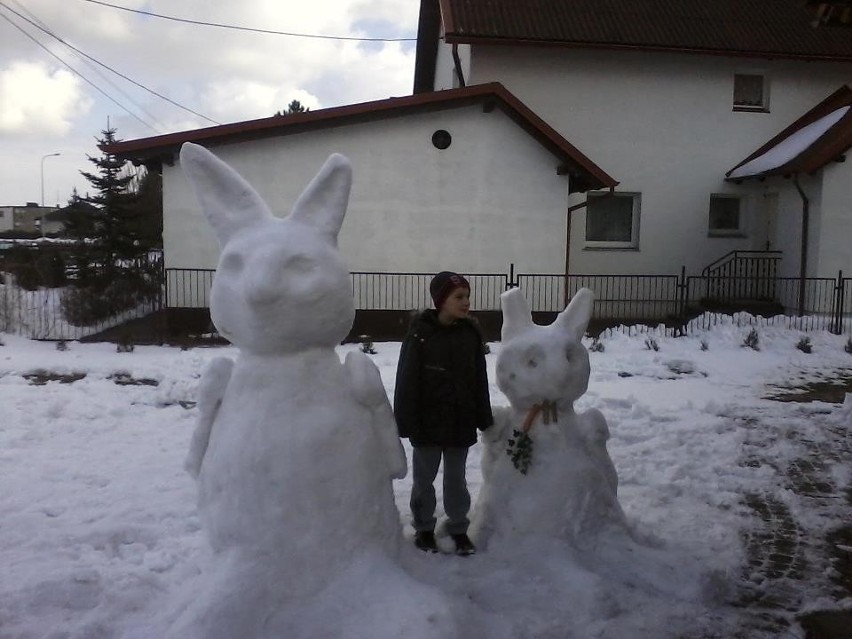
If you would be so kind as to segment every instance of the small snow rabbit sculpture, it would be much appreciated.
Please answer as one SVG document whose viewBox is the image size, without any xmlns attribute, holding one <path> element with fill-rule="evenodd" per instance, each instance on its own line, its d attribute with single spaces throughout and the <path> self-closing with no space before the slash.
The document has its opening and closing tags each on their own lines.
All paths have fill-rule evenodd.
<svg viewBox="0 0 852 639">
<path fill-rule="evenodd" d="M 250 184 L 205 148 L 188 143 L 181 149 L 180 162 L 222 247 L 210 297 L 211 316 L 218 330 L 240 349 L 237 359 L 217 358 L 208 365 L 199 388 L 199 419 L 186 463 L 187 471 L 199 480 L 199 514 L 214 553 L 200 593 L 196 592 L 172 632 L 174 637 L 237 638 L 324 636 L 346 636 L 322 606 L 329 592 L 339 599 L 330 606 L 347 605 L 331 584 L 357 564 L 388 564 L 392 576 L 401 537 L 401 527 L 390 480 L 406 475 L 406 458 L 396 431 L 391 407 L 377 369 L 368 356 L 353 350 L 342 364 L 334 349 L 347 334 L 354 316 L 349 274 L 337 249 L 337 235 L 344 218 L 351 184 L 351 167 L 346 157 L 332 154 L 284 219 L 274 217 Z M 347 589 L 353 609 L 370 608 L 357 600 L 359 588 Z"/>
<path fill-rule="evenodd" d="M 474 518 L 474 533 L 483 544 L 492 536 L 511 543 L 525 535 L 543 535 L 581 544 L 603 528 L 624 526 L 624 516 L 616 497 L 617 473 L 605 446 L 610 433 L 605 419 L 598 409 L 576 414 L 573 403 L 587 391 L 590 372 L 589 354 L 581 341 L 591 316 L 594 295 L 587 289 L 578 290 L 568 306 L 550 326 L 538 326 L 532 322 L 530 310 L 520 289 L 512 289 L 502 295 L 503 318 L 502 343 L 497 360 L 497 383 L 510 402 L 510 408 L 495 412 L 495 425 L 483 434 L 485 449 L 482 462 L 483 484 Z"/>
</svg>

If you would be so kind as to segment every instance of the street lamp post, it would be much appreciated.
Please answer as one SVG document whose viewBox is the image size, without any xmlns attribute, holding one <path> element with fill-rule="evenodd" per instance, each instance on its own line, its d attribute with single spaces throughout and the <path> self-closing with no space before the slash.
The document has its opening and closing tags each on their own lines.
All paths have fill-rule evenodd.
<svg viewBox="0 0 852 639">
<path fill-rule="evenodd" d="M 44 207 L 44 162 L 46 158 L 51 157 L 58 156 L 62 154 L 58 152 L 42 155 L 41 162 L 41 206 Z"/>
</svg>

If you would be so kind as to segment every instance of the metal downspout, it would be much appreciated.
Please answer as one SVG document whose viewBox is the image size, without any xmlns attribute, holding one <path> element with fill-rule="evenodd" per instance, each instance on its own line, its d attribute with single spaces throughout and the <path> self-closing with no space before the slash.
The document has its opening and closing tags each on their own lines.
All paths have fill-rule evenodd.
<svg viewBox="0 0 852 639">
<path fill-rule="evenodd" d="M 800 275 L 799 279 L 800 285 L 798 309 L 798 317 L 804 316 L 805 306 L 805 290 L 807 269 L 808 247 L 809 217 L 809 200 L 800 184 L 798 174 L 794 174 L 793 178 L 793 182 L 802 200 L 801 250 L 800 259 Z"/>
<path fill-rule="evenodd" d="M 452 57 L 454 62 L 455 72 L 459 83 L 459 87 L 465 87 L 466 85 L 465 80 L 463 74 L 461 62 L 460 57 L 458 53 L 458 45 L 453 43 L 452 48 Z"/>
<path fill-rule="evenodd" d="M 588 203 L 588 199 L 575 205 L 568 207 L 567 212 L 566 234 L 564 280 L 563 292 L 566 305 L 569 299 L 569 293 L 568 278 L 569 274 L 571 230 L 573 217 L 571 214 L 575 211 L 587 207 Z M 615 187 L 610 187 L 609 192 L 605 197 L 613 196 Z"/>
</svg>

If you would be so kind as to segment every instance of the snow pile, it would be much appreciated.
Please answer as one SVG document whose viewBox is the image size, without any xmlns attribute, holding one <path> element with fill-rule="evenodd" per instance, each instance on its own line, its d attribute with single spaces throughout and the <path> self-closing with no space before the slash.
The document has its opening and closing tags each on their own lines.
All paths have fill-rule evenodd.
<svg viewBox="0 0 852 639">
<path fill-rule="evenodd" d="M 495 425 L 483 435 L 487 443 L 483 464 L 484 484 L 477 507 L 478 536 L 484 543 L 492 535 L 503 544 L 515 544 L 532 535 L 562 540 L 577 548 L 594 546 L 604 532 L 624 531 L 626 523 L 616 495 L 618 476 L 606 448 L 609 432 L 605 417 L 597 409 L 577 414 L 573 404 L 587 391 L 590 373 L 589 355 L 581 341 L 591 315 L 593 296 L 588 289 L 580 290 L 552 325 L 544 327 L 533 324 L 528 306 L 520 290 L 515 289 L 502 294 L 504 320 L 501 351 L 497 361 L 497 382 L 512 406 L 498 415 Z"/>
<path fill-rule="evenodd" d="M 852 429 L 852 393 L 846 393 L 842 407 L 839 409 L 837 417 L 838 423 L 842 426 L 846 428 Z"/>
<path fill-rule="evenodd" d="M 676 600 L 683 611 L 718 605 L 719 598 L 731 590 L 722 574 L 713 569 L 703 571 L 685 554 L 661 547 L 659 540 L 631 530 L 617 497 L 618 474 L 606 446 L 610 436 L 606 418 L 597 408 L 577 413 L 573 405 L 587 391 L 590 374 L 589 354 L 581 341 L 591 315 L 593 295 L 587 288 L 579 291 L 550 327 L 533 325 L 528 305 L 518 289 L 503 294 L 503 334 L 496 365 L 497 383 L 511 405 L 496 415 L 496 425 L 484 433 L 483 482 L 473 519 L 474 537 L 496 557 L 517 561 L 515 579 L 536 578 L 542 591 L 557 593 L 574 603 L 566 614 L 574 626 L 596 625 L 586 617 L 590 611 L 610 617 L 606 636 L 633 636 L 638 624 L 650 636 L 664 636 L 666 622 L 644 619 L 647 605 L 659 597 Z M 525 637 L 548 636 L 559 631 L 557 625 L 543 620 Z M 685 616 L 679 623 L 689 626 Z M 551 566 L 561 566 L 556 574 Z M 526 446 L 526 454 L 517 451 Z"/>
<path fill-rule="evenodd" d="M 375 636 L 371 630 L 380 625 L 390 636 L 427 637 L 456 635 L 451 606 L 442 593 L 411 578 L 398 563 L 402 529 L 391 482 L 406 475 L 406 460 L 377 367 L 364 353 L 351 352 L 342 365 L 333 348 L 346 336 L 354 316 L 348 273 L 335 244 L 345 213 L 351 182 L 351 167 L 344 157 L 332 155 L 284 220 L 275 218 L 249 184 L 204 148 L 186 143 L 180 160 L 223 247 L 211 293 L 211 316 L 219 331 L 240 349 L 237 359 L 215 358 L 207 368 L 199 389 L 199 420 L 185 466 L 199 480 L 199 513 L 213 553 L 201 576 L 178 595 L 178 617 L 167 634 L 176 639 L 291 638 Z"/>
<path fill-rule="evenodd" d="M 796 350 L 800 332 L 772 326 L 760 328 L 760 352 L 741 346 L 749 328 L 729 323 L 684 337 L 658 337 L 659 352 L 647 349 L 644 335 L 612 334 L 602 340 L 606 350 L 592 353 L 589 390 L 575 402 L 577 412 L 600 409 L 612 433 L 607 448 L 619 476 L 618 497 L 633 537 L 659 554 L 615 565 L 600 548 L 597 554 L 573 550 L 565 542 L 540 537 L 502 550 L 492 546 L 471 558 L 423 554 L 413 548 L 408 518 L 409 478 L 393 481 L 393 494 L 404 527 L 399 559 L 409 575 L 461 608 L 458 634 L 471 637 L 538 638 L 635 637 L 639 639 L 746 636 L 767 639 L 786 633 L 765 626 L 767 615 L 792 617 L 798 609 L 841 605 L 824 579 L 831 573 L 817 556 L 807 558 L 814 571 L 785 588 L 787 610 L 754 608 L 755 597 L 771 596 L 774 578 L 759 569 L 748 578 L 745 535 L 762 523 L 744 503 L 746 495 L 762 494 L 791 507 L 799 536 L 796 548 L 850 520 L 845 501 L 798 499 L 789 489 L 782 470 L 812 445 L 830 446 L 830 430 L 848 422 L 849 408 L 824 403 L 790 404 L 765 400 L 774 387 L 802 386 L 852 370 L 852 357 L 842 349 L 848 337 L 812 332 L 813 354 Z M 133 353 L 117 353 L 115 345 L 70 343 L 67 351 L 58 351 L 53 344 L 4 335 L 0 363 L 0 637 L 22 639 L 162 638 L 173 618 L 176 595 L 203 592 L 213 555 L 198 517 L 195 483 L 182 467 L 200 409 L 196 404 L 200 372 L 217 357 L 238 358 L 241 352 L 232 347 L 190 349 L 137 346 Z M 414 628 L 438 601 L 383 587 L 390 571 L 365 552 L 331 588 L 356 592 L 398 622 L 405 614 Z M 386 636 L 384 620 L 352 612 L 343 600 L 327 610 L 318 628 L 345 627 L 350 636 Z M 399 343 L 377 343 L 374 357 L 387 393 L 392 395 Z M 847 462 L 829 447 L 818 459 L 840 495 L 849 482 Z M 468 476 L 474 501 L 481 494 L 484 445 L 476 444 L 469 455 Z M 508 407 L 509 401 L 497 386 L 496 362 L 503 345 L 494 342 L 487 357 L 494 405 Z M 79 381 L 34 383 L 38 372 L 83 376 Z M 675 375 L 665 364 L 670 360 L 692 361 L 694 373 Z M 331 475 L 333 455 L 322 455 L 305 463 Z M 342 360 L 358 345 L 335 348 Z M 304 599 L 307 612 L 316 613 L 316 598 Z M 786 634 L 803 637 L 793 624 Z M 286 581 L 298 588 L 301 575 Z"/>
</svg>

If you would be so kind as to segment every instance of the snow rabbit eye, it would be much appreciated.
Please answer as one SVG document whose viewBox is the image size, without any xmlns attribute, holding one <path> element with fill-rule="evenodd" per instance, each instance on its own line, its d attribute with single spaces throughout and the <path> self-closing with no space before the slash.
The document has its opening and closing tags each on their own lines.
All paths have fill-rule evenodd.
<svg viewBox="0 0 852 639">
<path fill-rule="evenodd" d="M 284 266 L 285 270 L 298 274 L 307 274 L 315 270 L 317 266 L 316 261 L 305 255 L 296 255 L 289 259 Z"/>
<path fill-rule="evenodd" d="M 530 368 L 537 368 L 540 362 L 544 360 L 546 356 L 546 354 L 543 349 L 538 346 L 534 346 L 529 348 L 528 348 L 524 355 L 526 362 L 526 366 Z"/>
</svg>

